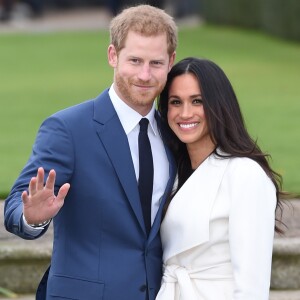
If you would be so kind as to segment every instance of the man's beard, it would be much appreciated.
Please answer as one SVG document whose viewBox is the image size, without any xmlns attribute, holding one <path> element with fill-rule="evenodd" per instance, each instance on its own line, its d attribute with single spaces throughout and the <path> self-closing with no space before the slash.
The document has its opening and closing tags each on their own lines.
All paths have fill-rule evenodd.
<svg viewBox="0 0 300 300">
<path fill-rule="evenodd" d="M 115 79 L 115 83 L 120 94 L 120 98 L 129 105 L 148 106 L 153 103 L 153 102 L 157 96 L 158 93 L 154 93 L 155 89 L 154 88 L 150 90 L 146 91 L 141 91 L 140 93 L 134 92 L 134 87 L 133 83 L 139 85 L 143 85 L 145 86 L 150 85 L 149 83 L 139 82 L 138 83 L 124 80 L 124 78 L 118 74 L 116 74 Z M 160 93 L 162 89 L 161 87 L 161 89 L 157 91 Z M 155 84 L 156 88 L 157 90 L 157 84 L 156 86 Z"/>
</svg>

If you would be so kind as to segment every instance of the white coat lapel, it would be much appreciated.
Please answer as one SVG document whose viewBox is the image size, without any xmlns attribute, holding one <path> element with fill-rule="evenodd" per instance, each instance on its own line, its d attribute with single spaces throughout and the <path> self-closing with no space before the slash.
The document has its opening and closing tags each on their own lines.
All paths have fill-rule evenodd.
<svg viewBox="0 0 300 300">
<path fill-rule="evenodd" d="M 209 240 L 209 225 L 210 213 L 226 168 L 229 159 L 218 158 L 213 154 L 206 159 L 195 171 L 177 193 L 171 202 L 169 206 L 161 228 L 161 234 L 164 252 L 164 262 L 179 253 L 203 243 Z"/>
</svg>

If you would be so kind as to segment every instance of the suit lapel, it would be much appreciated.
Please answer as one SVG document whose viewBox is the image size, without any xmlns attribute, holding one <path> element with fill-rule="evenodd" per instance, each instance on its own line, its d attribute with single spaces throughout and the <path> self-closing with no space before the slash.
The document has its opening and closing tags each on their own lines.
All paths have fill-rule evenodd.
<svg viewBox="0 0 300 300">
<path fill-rule="evenodd" d="M 141 207 L 140 208 L 139 196 L 136 178 L 127 137 L 109 97 L 108 91 L 104 91 L 94 102 L 94 120 L 96 123 L 96 127 L 97 133 L 115 170 L 132 208 L 138 220 L 141 227 L 145 230 Z"/>
<path fill-rule="evenodd" d="M 164 261 L 177 254 L 208 241 L 209 239 L 209 226 L 211 210 L 217 196 L 218 190 L 223 178 L 229 159 L 224 159 L 211 155 L 202 163 L 181 188 L 171 202 L 161 228 L 161 233 L 164 246 Z"/>
</svg>

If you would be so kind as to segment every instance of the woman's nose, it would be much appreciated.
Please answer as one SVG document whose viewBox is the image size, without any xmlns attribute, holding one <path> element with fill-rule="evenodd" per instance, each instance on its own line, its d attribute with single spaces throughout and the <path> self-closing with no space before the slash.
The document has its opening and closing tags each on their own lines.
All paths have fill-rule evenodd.
<svg viewBox="0 0 300 300">
<path fill-rule="evenodd" d="M 192 117 L 193 113 L 191 106 L 187 104 L 184 104 L 182 107 L 180 114 L 181 117 L 186 119 Z"/>
</svg>

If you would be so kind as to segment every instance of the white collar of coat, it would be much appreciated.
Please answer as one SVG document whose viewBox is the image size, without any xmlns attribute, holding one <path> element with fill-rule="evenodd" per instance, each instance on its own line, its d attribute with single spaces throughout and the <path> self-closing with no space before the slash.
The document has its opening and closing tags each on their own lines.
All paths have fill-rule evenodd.
<svg viewBox="0 0 300 300">
<path fill-rule="evenodd" d="M 177 254 L 192 248 L 209 240 L 209 229 L 210 213 L 229 160 L 225 158 L 219 157 L 212 153 L 193 173 L 173 198 L 169 206 L 161 227 L 161 234 L 164 252 L 163 257 L 164 262 Z"/>
</svg>

